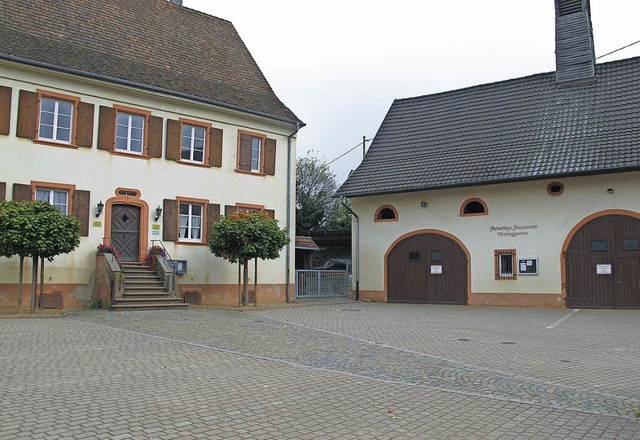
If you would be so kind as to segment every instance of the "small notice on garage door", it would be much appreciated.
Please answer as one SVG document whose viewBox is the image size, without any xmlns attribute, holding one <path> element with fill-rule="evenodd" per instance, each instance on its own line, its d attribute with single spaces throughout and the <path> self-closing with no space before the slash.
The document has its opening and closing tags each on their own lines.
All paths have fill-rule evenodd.
<svg viewBox="0 0 640 440">
<path fill-rule="evenodd" d="M 442 274 L 442 270 L 443 266 L 441 265 L 431 265 L 430 268 L 430 273 L 433 274 Z"/>
<path fill-rule="evenodd" d="M 612 265 L 610 264 L 597 264 L 596 267 L 596 274 L 601 275 L 607 275 L 612 274 Z"/>
</svg>

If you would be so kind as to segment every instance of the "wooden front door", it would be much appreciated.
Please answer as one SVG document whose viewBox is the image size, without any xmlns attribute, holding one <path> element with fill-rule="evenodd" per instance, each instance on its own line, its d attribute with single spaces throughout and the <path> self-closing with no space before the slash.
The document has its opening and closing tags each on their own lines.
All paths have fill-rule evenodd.
<svg viewBox="0 0 640 440">
<path fill-rule="evenodd" d="M 565 254 L 567 306 L 573 308 L 640 308 L 640 220 L 626 215 L 607 215 L 592 220 L 579 229 L 570 242 Z"/>
<path fill-rule="evenodd" d="M 140 224 L 140 208 L 136 206 L 119 204 L 113 204 L 111 214 L 111 243 L 121 253 L 120 261 L 138 261 L 139 256 Z"/>
<path fill-rule="evenodd" d="M 409 237 L 399 242 L 390 252 L 387 259 L 387 298 L 389 302 L 429 303 L 436 304 L 467 304 L 467 257 L 463 249 L 452 239 L 435 233 L 426 233 Z"/>
</svg>

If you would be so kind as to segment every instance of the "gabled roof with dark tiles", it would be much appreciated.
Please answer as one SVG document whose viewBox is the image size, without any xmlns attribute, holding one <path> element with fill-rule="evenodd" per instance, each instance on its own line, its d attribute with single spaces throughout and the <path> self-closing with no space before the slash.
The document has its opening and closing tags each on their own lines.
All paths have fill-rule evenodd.
<svg viewBox="0 0 640 440">
<path fill-rule="evenodd" d="M 92 0 L 1 0 L 0 5 L 0 58 L 66 71 L 85 76 L 142 87 L 293 123 L 301 122 L 292 111 L 279 100 L 233 26 L 231 22 L 162 0 L 112 0 L 99 2 Z"/>
<path fill-rule="evenodd" d="M 596 65 L 596 82 L 566 86 L 557 86 L 554 72 L 446 92 L 394 101 L 379 129 L 362 163 L 334 195 L 353 197 L 559 177 L 636 170 L 640 169 L 640 57 Z"/>
</svg>

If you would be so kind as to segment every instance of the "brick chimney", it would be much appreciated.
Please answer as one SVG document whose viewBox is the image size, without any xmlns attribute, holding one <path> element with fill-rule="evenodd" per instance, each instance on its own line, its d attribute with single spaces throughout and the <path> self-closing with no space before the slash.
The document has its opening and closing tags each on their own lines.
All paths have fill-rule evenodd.
<svg viewBox="0 0 640 440">
<path fill-rule="evenodd" d="M 593 34 L 590 13 L 590 0 L 555 0 L 556 14 L 556 84 L 568 84 L 595 81 L 595 56 Z"/>
</svg>

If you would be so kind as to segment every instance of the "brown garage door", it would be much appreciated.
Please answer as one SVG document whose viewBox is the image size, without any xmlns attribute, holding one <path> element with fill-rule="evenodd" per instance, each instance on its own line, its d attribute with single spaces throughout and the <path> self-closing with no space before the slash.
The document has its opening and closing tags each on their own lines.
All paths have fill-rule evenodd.
<svg viewBox="0 0 640 440">
<path fill-rule="evenodd" d="M 573 308 L 640 308 L 640 220 L 626 215 L 607 215 L 592 220 L 579 229 L 572 239 L 565 254 L 566 276 L 567 306 Z"/>
<path fill-rule="evenodd" d="M 462 248 L 453 239 L 434 233 L 426 233 L 409 237 L 399 242 L 390 252 L 387 260 L 388 302 L 399 302 L 445 304 L 467 304 L 467 257 Z"/>
</svg>

